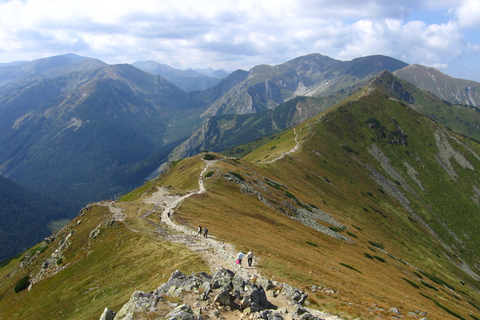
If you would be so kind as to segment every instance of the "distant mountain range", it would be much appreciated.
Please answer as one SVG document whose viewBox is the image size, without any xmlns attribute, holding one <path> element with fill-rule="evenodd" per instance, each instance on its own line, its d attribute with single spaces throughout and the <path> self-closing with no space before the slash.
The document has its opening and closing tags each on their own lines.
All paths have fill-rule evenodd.
<svg viewBox="0 0 480 320">
<path fill-rule="evenodd" d="M 203 69 L 192 69 L 182 70 L 176 69 L 164 64 L 160 64 L 153 61 L 138 61 L 131 64 L 135 67 L 146 72 L 156 75 L 160 75 L 164 77 L 181 89 L 187 92 L 204 90 L 214 86 L 223 78 L 227 76 L 227 72 L 223 70 Z"/>
<path fill-rule="evenodd" d="M 225 73 L 216 74 L 210 70 L 179 70 L 153 62 L 138 62 L 133 65 L 108 65 L 99 60 L 68 54 L 28 62 L 0 65 L 0 173 L 25 187 L 45 193 L 60 201 L 68 200 L 76 211 L 89 202 L 116 197 L 140 185 L 165 162 L 192 155 L 203 150 L 223 151 L 229 149 L 232 155 L 242 155 L 256 147 L 255 143 L 246 148 L 233 149 L 239 145 L 282 131 L 328 109 L 361 90 L 374 77 L 386 70 L 406 79 L 411 85 L 390 74 L 383 78 L 385 93 L 415 107 L 429 117 L 470 137 L 480 140 L 477 101 L 478 83 L 451 78 L 429 68 L 430 77 L 421 77 L 426 74 L 422 66 L 409 66 L 403 62 L 386 56 L 370 56 L 347 61 L 340 61 L 318 54 L 303 56 L 276 66 L 259 65 L 248 71 L 237 70 L 220 79 Z M 167 75 L 176 81 L 187 83 L 192 80 L 207 89 L 186 92 L 167 79 Z M 432 93 L 420 90 L 413 85 L 425 88 Z M 71 212 L 66 217 L 70 218 L 75 214 Z M 453 105 L 460 101 L 462 106 Z M 434 79 L 434 85 L 427 85 Z"/>
</svg>

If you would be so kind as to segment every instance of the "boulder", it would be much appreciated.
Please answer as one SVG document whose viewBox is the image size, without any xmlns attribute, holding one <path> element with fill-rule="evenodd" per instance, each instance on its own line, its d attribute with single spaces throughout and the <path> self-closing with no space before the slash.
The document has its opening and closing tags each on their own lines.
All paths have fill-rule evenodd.
<svg viewBox="0 0 480 320">
<path fill-rule="evenodd" d="M 111 310 L 107 308 L 105 308 L 104 311 L 100 317 L 99 320 L 114 320 L 114 319 L 116 315 L 115 311 Z"/>
<path fill-rule="evenodd" d="M 208 296 L 211 292 L 211 286 L 209 282 L 204 282 L 201 288 L 203 291 L 200 295 L 200 300 L 204 301 L 207 300 L 208 300 Z"/>
<path fill-rule="evenodd" d="M 204 286 L 205 281 L 209 278 L 202 273 L 197 274 L 193 273 L 188 277 L 180 271 L 176 270 L 172 274 L 168 281 L 157 288 L 156 293 L 159 297 L 165 295 L 175 297 L 180 297 L 184 291 L 194 291 Z"/>
<path fill-rule="evenodd" d="M 237 272 L 233 278 L 231 282 L 234 290 L 237 290 L 241 292 L 242 293 L 244 292 L 245 282 L 245 281 Z"/>
<path fill-rule="evenodd" d="M 178 306 L 167 315 L 165 319 L 170 320 L 200 320 L 201 318 L 196 316 L 188 305 L 184 304 Z"/>
<path fill-rule="evenodd" d="M 397 315 L 401 315 L 401 314 L 398 308 L 394 307 L 395 308 L 391 308 L 390 311 L 391 312 Z"/>
<path fill-rule="evenodd" d="M 270 304 L 267 299 L 265 292 L 261 286 L 260 287 L 256 286 L 250 295 L 252 304 L 254 304 L 258 306 L 260 309 L 267 308 L 271 305 Z"/>
<path fill-rule="evenodd" d="M 225 286 L 220 292 L 220 293 L 215 296 L 214 301 L 214 302 L 218 303 L 222 306 L 232 306 L 233 304 L 233 299 L 231 295 L 230 296 L 231 289 L 229 286 Z"/>
<path fill-rule="evenodd" d="M 303 314 L 297 319 L 302 320 L 322 320 L 324 319 L 315 316 L 309 313 L 305 313 Z"/>
<path fill-rule="evenodd" d="M 117 320 L 132 320 L 134 313 L 141 312 L 152 312 L 156 311 L 156 305 L 159 301 L 159 297 L 154 293 L 147 293 L 139 291 L 136 291 L 132 296 L 129 301 L 125 304 L 117 314 L 114 319 Z"/>
<path fill-rule="evenodd" d="M 227 286 L 231 286 L 232 279 L 233 279 L 235 275 L 231 270 L 223 268 L 221 268 L 216 271 L 212 277 L 212 289 L 216 289 L 221 288 Z"/>
<path fill-rule="evenodd" d="M 258 277 L 256 280 L 256 284 L 260 286 L 262 286 L 265 291 L 272 290 L 270 289 L 274 288 L 273 282 L 270 280 L 262 277 Z"/>
</svg>

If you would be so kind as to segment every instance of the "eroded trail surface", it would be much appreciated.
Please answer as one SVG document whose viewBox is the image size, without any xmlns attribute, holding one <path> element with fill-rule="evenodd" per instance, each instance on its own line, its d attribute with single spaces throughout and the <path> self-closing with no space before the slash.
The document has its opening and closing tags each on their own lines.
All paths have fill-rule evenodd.
<svg viewBox="0 0 480 320">
<path fill-rule="evenodd" d="M 205 161 L 205 165 L 199 177 L 198 183 L 199 189 L 182 196 L 171 195 L 167 189 L 161 188 L 150 197 L 144 200 L 147 203 L 154 204 L 157 210 L 150 212 L 151 213 L 159 211 L 161 214 L 161 220 L 170 231 L 165 239 L 176 243 L 180 243 L 185 245 L 192 250 L 197 252 L 202 255 L 204 259 L 208 264 L 211 270 L 215 270 L 220 267 L 231 269 L 238 273 L 244 277 L 249 277 L 258 273 L 255 264 L 256 256 L 254 259 L 254 264 L 249 268 L 245 257 L 241 268 L 235 263 L 238 252 L 233 245 L 220 241 L 213 235 L 208 234 L 205 238 L 202 232 L 199 236 L 197 231 L 188 226 L 177 224 L 174 220 L 175 214 L 175 210 L 180 202 L 193 195 L 204 193 L 206 190 L 203 183 L 203 177 L 206 171 L 216 161 Z M 146 214 L 144 218 L 149 217 Z"/>
</svg>

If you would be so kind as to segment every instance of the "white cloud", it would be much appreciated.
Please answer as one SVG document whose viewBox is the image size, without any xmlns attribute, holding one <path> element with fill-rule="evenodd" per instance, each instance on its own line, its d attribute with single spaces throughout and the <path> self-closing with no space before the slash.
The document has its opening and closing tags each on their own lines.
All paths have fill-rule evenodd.
<svg viewBox="0 0 480 320">
<path fill-rule="evenodd" d="M 462 27 L 476 27 L 480 26 L 480 0 L 465 0 L 456 10 L 458 22 Z"/>
<path fill-rule="evenodd" d="M 455 64 L 456 59 L 474 57 L 480 55 L 477 43 L 464 33 L 465 28 L 474 33 L 480 25 L 479 0 L 402 0 L 398 1 L 370 0 L 353 1 L 349 0 L 241 0 L 214 1 L 210 0 L 144 0 L 128 1 L 96 0 L 7 0 L 0 3 L 0 62 L 24 59 L 32 59 L 68 52 L 99 58 L 109 63 L 131 62 L 151 59 L 180 68 L 193 67 L 209 67 L 231 69 L 242 68 L 247 69 L 261 63 L 273 64 L 280 63 L 300 55 L 317 52 L 339 59 L 349 59 L 372 54 L 386 54 L 407 62 L 442 66 Z M 440 12 L 443 16 L 441 21 L 435 24 L 419 18 L 422 13 Z M 416 20 L 411 19 L 413 12 Z"/>
</svg>

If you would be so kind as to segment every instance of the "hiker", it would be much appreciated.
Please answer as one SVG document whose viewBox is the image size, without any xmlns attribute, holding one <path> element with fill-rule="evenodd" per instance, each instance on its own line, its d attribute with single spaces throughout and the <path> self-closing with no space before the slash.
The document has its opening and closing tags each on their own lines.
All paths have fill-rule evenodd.
<svg viewBox="0 0 480 320">
<path fill-rule="evenodd" d="M 253 253 L 251 249 L 247 254 L 247 258 L 248 266 L 251 267 L 253 259 Z"/>
<path fill-rule="evenodd" d="M 198 228 L 197 237 L 199 234 L 200 236 L 202 232 L 202 228 L 200 225 Z"/>
<path fill-rule="evenodd" d="M 169 210 L 167 213 L 168 218 L 170 218 L 170 214 L 171 214 Z"/>
<path fill-rule="evenodd" d="M 204 231 L 204 237 L 207 238 L 208 234 L 208 230 L 205 226 Z"/>
<path fill-rule="evenodd" d="M 242 268 L 242 260 L 244 255 L 243 252 L 239 252 L 239 255 L 238 253 L 236 263 L 239 264 L 239 267 Z"/>
</svg>

